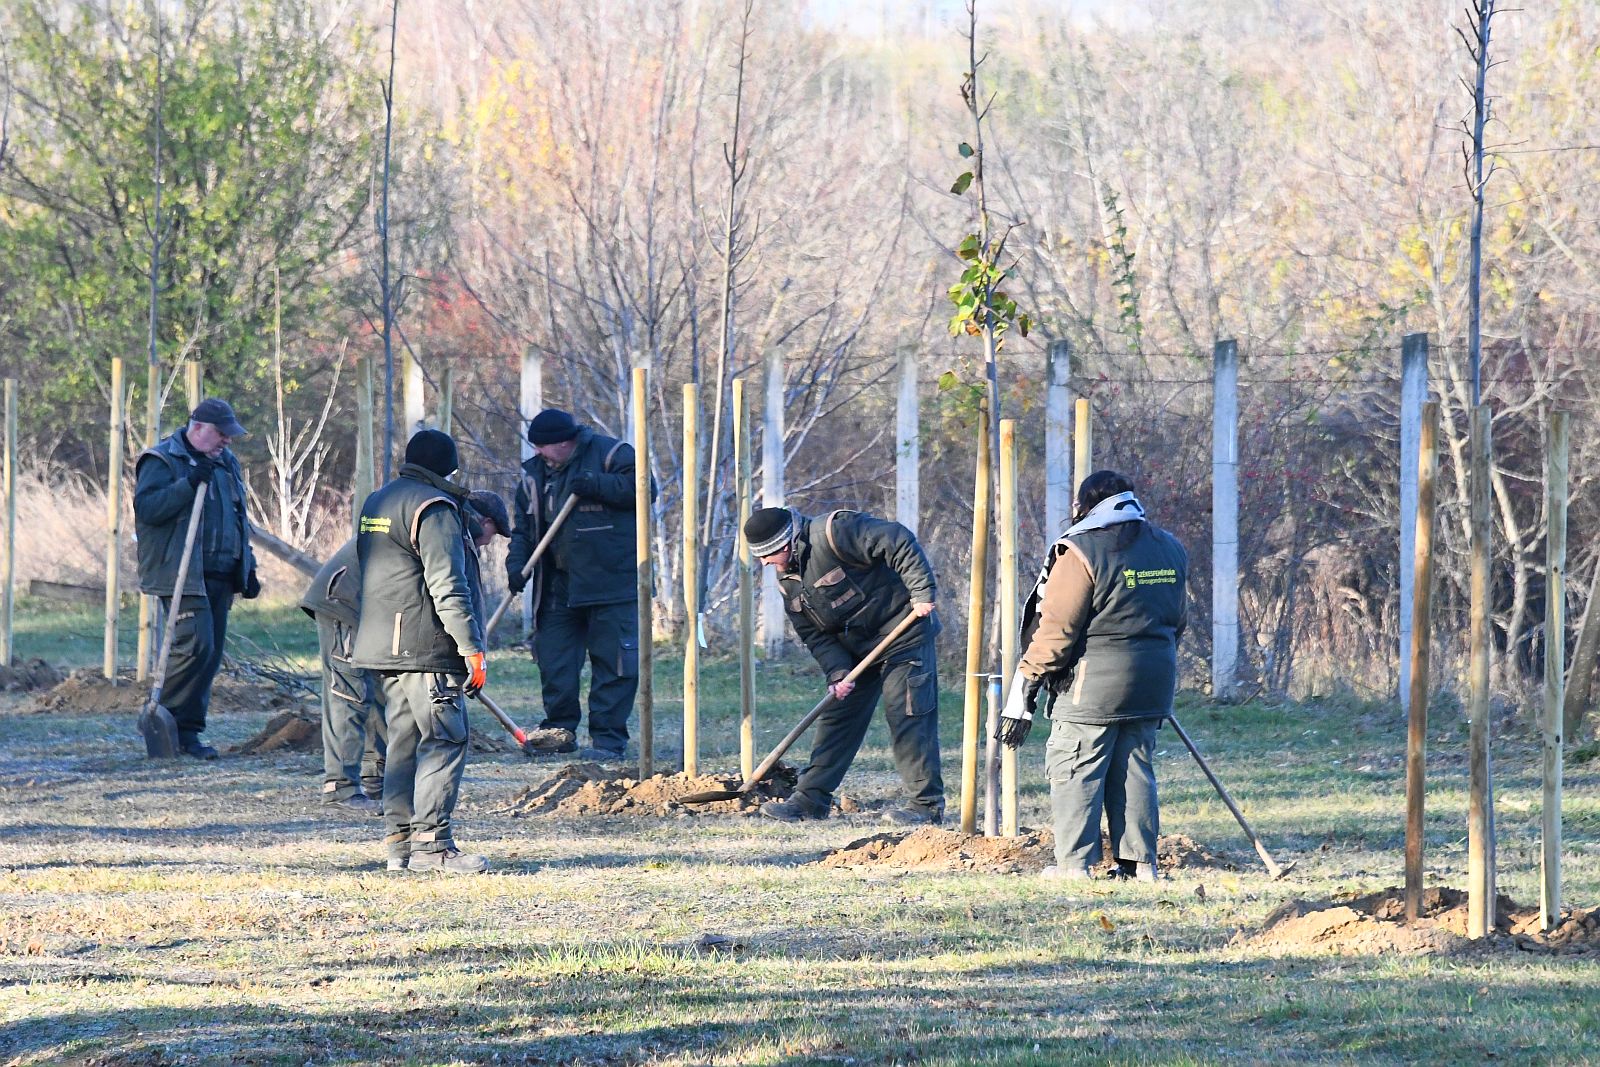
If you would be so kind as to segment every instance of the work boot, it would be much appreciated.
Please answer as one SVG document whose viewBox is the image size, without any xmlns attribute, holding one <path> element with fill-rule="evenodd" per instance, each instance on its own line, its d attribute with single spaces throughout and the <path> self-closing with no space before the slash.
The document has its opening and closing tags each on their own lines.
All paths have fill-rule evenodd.
<svg viewBox="0 0 1600 1067">
<path fill-rule="evenodd" d="M 381 804 L 377 801 L 361 792 L 356 792 L 343 799 L 325 802 L 325 806 L 356 814 L 376 816 L 382 813 Z"/>
<path fill-rule="evenodd" d="M 203 742 L 198 733 L 182 732 L 179 736 L 179 749 L 181 753 L 204 761 L 215 760 L 219 758 L 218 751 L 213 747 Z"/>
<path fill-rule="evenodd" d="M 762 804 L 759 810 L 762 815 L 782 822 L 794 822 L 826 819 L 829 813 L 826 807 L 819 807 L 797 794 L 785 800 L 770 800 Z"/>
<path fill-rule="evenodd" d="M 486 872 L 488 865 L 487 859 L 481 855 L 464 853 L 452 847 L 442 851 L 424 852 L 413 852 L 410 857 L 408 870 L 419 873 L 436 872 L 451 874 L 474 874 Z"/>
<path fill-rule="evenodd" d="M 1155 882 L 1159 880 L 1159 871 L 1155 864 L 1138 861 L 1120 859 L 1116 860 L 1118 868 L 1118 874 L 1122 877 L 1143 882 Z"/>
<path fill-rule="evenodd" d="M 576 735 L 574 731 L 558 727 L 541 727 L 526 733 L 526 748 L 539 754 L 560 754 L 577 752 Z"/>
<path fill-rule="evenodd" d="M 1065 867 L 1052 864 L 1044 868 L 1040 873 L 1040 877 L 1046 880 L 1059 881 L 1071 881 L 1090 880 L 1092 876 L 1086 866 L 1080 865 L 1069 865 Z"/>
<path fill-rule="evenodd" d="M 920 804 L 911 803 L 885 809 L 881 815 L 881 821 L 891 825 L 904 827 L 932 825 L 937 827 L 943 820 L 943 807 L 935 808 Z"/>
<path fill-rule="evenodd" d="M 385 839 L 387 855 L 387 861 L 386 865 L 389 872 L 406 872 L 411 852 L 409 836 L 405 834 L 397 834 Z"/>
</svg>

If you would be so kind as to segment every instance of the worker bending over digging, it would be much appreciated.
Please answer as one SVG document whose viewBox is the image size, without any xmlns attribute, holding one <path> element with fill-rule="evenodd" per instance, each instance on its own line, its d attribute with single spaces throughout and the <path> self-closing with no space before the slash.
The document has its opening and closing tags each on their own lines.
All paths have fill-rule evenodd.
<svg viewBox="0 0 1600 1067">
<path fill-rule="evenodd" d="M 458 467 L 456 445 L 448 435 L 430 428 L 410 438 L 398 476 L 367 498 L 359 516 L 357 539 L 361 577 L 361 611 L 355 636 L 353 665 L 374 672 L 386 708 L 388 748 L 382 799 L 389 870 L 477 873 L 487 869 L 487 859 L 457 850 L 451 822 L 466 759 L 468 723 L 465 700 L 486 684 L 486 644 L 469 573 L 466 521 L 467 490 L 447 480 Z"/>
<path fill-rule="evenodd" d="M 884 820 L 897 825 L 938 824 L 943 818 L 944 794 L 940 765 L 935 637 L 940 627 L 935 611 L 935 575 L 915 535 L 903 525 L 844 509 L 813 520 L 783 507 L 755 510 L 742 529 L 753 555 L 775 569 L 790 623 L 827 676 L 834 703 L 818 718 L 812 755 L 790 799 L 764 802 L 761 813 L 784 822 L 828 817 L 836 790 L 863 742 L 876 704 L 882 695 L 894 760 L 911 800 L 884 813 Z M 914 612 L 919 617 L 854 684 L 845 676 L 909 614 Z"/>
<path fill-rule="evenodd" d="M 1048 694 L 1045 711 L 1053 720 L 1045 758 L 1051 794 L 1056 863 L 1043 871 L 1045 878 L 1084 879 L 1101 857 L 1100 815 L 1103 806 L 1120 875 L 1155 881 L 1159 814 L 1153 759 L 1156 732 L 1162 719 L 1171 715 L 1177 675 L 1177 644 L 1186 626 L 1186 552 L 1176 538 L 1149 522 L 1129 480 L 1112 471 L 1102 470 L 1087 477 L 1079 488 L 1071 526 L 1053 546 L 1024 610 L 1020 658 L 996 738 L 1014 749 L 1025 741 L 1042 696 Z"/>
</svg>

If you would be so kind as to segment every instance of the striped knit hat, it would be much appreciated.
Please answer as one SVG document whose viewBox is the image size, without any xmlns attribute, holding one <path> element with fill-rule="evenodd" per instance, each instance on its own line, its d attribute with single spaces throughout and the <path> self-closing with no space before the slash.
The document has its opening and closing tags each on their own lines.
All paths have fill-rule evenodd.
<svg viewBox="0 0 1600 1067">
<path fill-rule="evenodd" d="M 753 556 L 762 557 L 776 553 L 793 540 L 797 534 L 798 524 L 796 513 L 786 508 L 768 507 L 755 510 L 743 526 L 743 533 Z"/>
</svg>

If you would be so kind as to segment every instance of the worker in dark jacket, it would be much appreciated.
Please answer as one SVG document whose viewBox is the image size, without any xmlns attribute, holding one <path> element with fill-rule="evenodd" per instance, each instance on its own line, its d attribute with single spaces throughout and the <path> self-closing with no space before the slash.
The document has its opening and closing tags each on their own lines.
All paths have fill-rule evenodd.
<svg viewBox="0 0 1600 1067">
<path fill-rule="evenodd" d="M 379 814 L 385 759 L 384 713 L 380 694 L 370 674 L 352 664 L 353 645 L 360 611 L 361 577 L 356 537 L 346 542 L 312 579 L 299 604 L 317 623 L 322 664 L 323 694 L 322 734 L 324 761 L 323 804 L 366 814 Z"/>
<path fill-rule="evenodd" d="M 481 624 L 487 624 L 488 612 L 481 574 L 480 552 L 497 536 L 510 536 L 510 528 L 506 507 L 503 500 L 496 492 L 475 489 L 469 493 L 463 514 L 468 550 L 465 557 L 468 565 L 469 580 L 473 590 L 474 610 Z"/>
<path fill-rule="evenodd" d="M 935 611 L 935 573 L 914 535 L 903 525 L 851 511 L 838 511 L 810 520 L 786 508 L 762 508 L 753 513 L 742 530 L 754 556 L 775 569 L 790 623 L 825 673 L 835 703 L 818 718 L 812 756 L 789 800 L 764 803 L 761 813 L 783 821 L 827 818 L 837 789 L 866 736 L 874 708 L 882 696 L 895 764 L 909 795 L 910 804 L 885 812 L 884 820 L 900 825 L 937 824 L 943 818 L 944 794 L 939 755 L 935 637 L 940 628 Z M 911 612 L 920 619 L 892 644 L 878 662 L 851 684 L 844 677 Z"/>
<path fill-rule="evenodd" d="M 998 739 L 1014 749 L 1024 741 L 1044 694 L 1053 702 L 1052 728 L 1045 752 L 1054 823 L 1056 864 L 1044 872 L 1050 877 L 1081 880 L 1101 858 L 1100 822 L 1103 807 L 1120 873 L 1154 881 L 1160 813 L 1152 758 L 1160 721 L 1171 714 L 1177 679 L 1177 645 L 1186 625 L 1187 552 L 1173 536 L 1150 523 L 1128 480 L 1113 471 L 1097 471 L 1080 485 L 1073 523 L 1053 547 L 1023 613 L 1022 655 L 1002 717 Z"/>
<path fill-rule="evenodd" d="M 507 558 L 508 584 L 513 595 L 530 583 L 522 569 L 569 496 L 578 499 L 575 509 L 562 526 L 532 574 L 535 628 L 533 648 L 540 670 L 545 719 L 528 737 L 533 749 L 558 753 L 575 751 L 581 715 L 580 676 L 586 658 L 591 670 L 588 725 L 591 744 L 584 757 L 618 762 L 625 757 L 629 720 L 638 684 L 639 643 L 635 535 L 635 456 L 632 446 L 578 424 L 567 412 L 547 408 L 530 421 L 527 435 L 537 454 L 522 465 L 524 473 L 515 496 L 515 525 Z"/>
<path fill-rule="evenodd" d="M 386 708 L 387 741 L 383 802 L 389 870 L 477 873 L 488 868 L 484 856 L 462 853 L 455 845 L 451 820 L 465 763 L 467 740 L 466 697 L 480 691 L 487 680 L 483 626 L 475 611 L 468 570 L 463 511 L 468 491 L 446 479 L 458 468 L 454 440 L 437 430 L 422 430 L 410 438 L 398 476 L 367 498 L 359 517 L 357 539 L 362 588 L 352 664 L 375 673 Z"/>
<path fill-rule="evenodd" d="M 252 600 L 261 590 L 252 549 L 242 471 L 228 444 L 246 432 L 227 403 L 215 398 L 202 401 L 193 411 L 186 426 L 139 455 L 134 503 L 141 593 L 160 597 L 164 611 L 178 611 L 161 701 L 174 714 L 182 753 L 205 760 L 217 759 L 217 751 L 203 741 L 213 681 L 222 661 L 229 612 L 236 593 Z M 194 499 L 200 485 L 208 486 L 184 590 L 175 591 Z"/>
</svg>

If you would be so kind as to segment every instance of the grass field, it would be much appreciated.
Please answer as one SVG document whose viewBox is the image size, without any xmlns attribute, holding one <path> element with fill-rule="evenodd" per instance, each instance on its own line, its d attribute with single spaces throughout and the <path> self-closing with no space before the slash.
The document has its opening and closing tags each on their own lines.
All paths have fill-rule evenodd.
<svg viewBox="0 0 1600 1067">
<path fill-rule="evenodd" d="M 560 765 L 509 754 L 472 757 L 457 818 L 461 843 L 492 858 L 492 874 L 462 879 L 384 874 L 378 820 L 323 814 L 318 753 L 157 764 L 145 760 L 129 716 L 21 715 L 17 695 L 0 694 L 0 1063 L 263 1063 L 882 1064 L 1600 1062 L 1600 999 L 1594 962 L 1505 952 L 1449 957 L 1270 956 L 1230 939 L 1288 899 L 1378 889 L 1401 881 L 1403 724 L 1395 707 L 1341 702 L 1218 709 L 1185 699 L 1182 717 L 1279 858 L 1298 861 L 1287 881 L 1269 882 L 1233 823 L 1170 730 L 1160 736 L 1164 831 L 1186 834 L 1237 861 L 1238 870 L 1188 872 L 1161 884 L 1050 885 L 1034 877 L 827 869 L 810 864 L 827 850 L 882 829 L 870 814 L 794 827 L 743 818 L 510 818 L 495 811 Z M 1496 746 L 1501 889 L 1522 901 L 1537 901 L 1537 749 L 1513 737 Z M 1465 726 L 1458 712 L 1441 712 L 1430 731 L 1429 883 L 1465 885 Z M 1567 893 L 1575 904 L 1600 903 L 1600 767 L 1572 766 L 1567 776 Z M 80 665 L 99 662 L 99 616 L 22 605 L 18 654 Z M 760 669 L 758 744 L 771 745 L 818 696 L 817 674 L 799 658 Z M 736 769 L 736 666 L 719 659 L 704 667 L 702 769 Z M 235 628 L 310 668 L 315 634 L 294 608 L 240 605 Z M 844 787 L 871 812 L 897 794 L 880 720 Z M 491 660 L 491 688 L 520 720 L 537 722 L 534 669 L 509 650 Z M 680 736 L 679 661 L 658 657 L 658 749 L 670 764 Z M 953 810 L 959 782 L 959 687 L 947 668 L 943 707 L 946 778 Z M 1045 823 L 1041 740 L 1024 749 L 1024 823 Z M 208 735 L 219 747 L 245 740 L 264 724 L 266 712 L 216 718 Z"/>
</svg>

